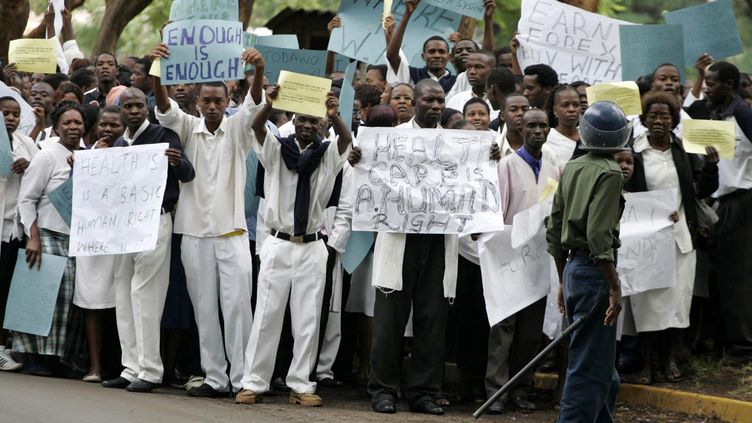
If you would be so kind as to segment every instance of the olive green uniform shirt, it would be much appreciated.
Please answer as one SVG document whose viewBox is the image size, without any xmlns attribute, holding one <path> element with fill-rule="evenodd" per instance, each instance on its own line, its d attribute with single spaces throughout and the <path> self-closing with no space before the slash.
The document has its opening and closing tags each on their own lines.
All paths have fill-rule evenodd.
<svg viewBox="0 0 752 423">
<path fill-rule="evenodd" d="M 624 201 L 622 196 L 623 176 L 618 164 L 609 156 L 603 156 L 589 153 L 567 163 L 553 201 L 552 209 L 547 229 L 548 252 L 556 259 L 566 259 L 570 251 L 576 249 L 588 251 L 592 260 L 615 262 L 614 250 L 620 246 L 619 235 L 619 222 L 624 206 Z"/>
</svg>

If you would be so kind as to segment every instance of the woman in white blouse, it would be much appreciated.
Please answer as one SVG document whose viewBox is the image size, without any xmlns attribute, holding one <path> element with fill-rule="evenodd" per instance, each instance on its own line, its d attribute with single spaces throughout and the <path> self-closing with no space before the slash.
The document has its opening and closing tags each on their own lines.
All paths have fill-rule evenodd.
<svg viewBox="0 0 752 423">
<path fill-rule="evenodd" d="M 562 172 L 566 164 L 572 157 L 580 137 L 578 126 L 581 112 L 580 97 L 577 89 L 567 84 L 561 84 L 554 88 L 551 93 L 547 103 L 550 129 L 545 145 L 552 150 L 553 150 L 560 173 Z"/>
<path fill-rule="evenodd" d="M 696 198 L 705 198 L 715 191 L 718 185 L 717 152 L 713 147 L 707 147 L 705 160 L 685 152 L 681 140 L 673 131 L 679 121 L 681 107 L 675 95 L 663 92 L 652 92 L 643 97 L 643 114 L 639 117 L 648 131 L 634 141 L 635 158 L 633 176 L 625 186 L 625 191 L 634 192 L 668 189 L 678 189 L 677 211 L 668 217 L 675 222 L 677 285 L 671 288 L 656 289 L 629 296 L 630 309 L 643 351 L 645 365 L 638 378 L 638 383 L 648 384 L 653 381 L 652 356 L 653 347 L 658 349 L 661 365 L 667 380 L 674 383 L 683 377 L 674 357 L 674 347 L 680 342 L 681 333 L 678 329 L 689 327 L 689 315 L 695 277 L 696 259 L 695 250 L 698 240 Z"/>
<path fill-rule="evenodd" d="M 84 113 L 80 105 L 70 102 L 62 102 L 52 114 L 53 128 L 60 138 L 56 143 L 36 154 L 32 160 L 21 183 L 18 202 L 19 212 L 24 229 L 29 238 L 26 248 L 26 261 L 31 266 L 41 266 L 42 253 L 68 257 L 69 226 L 48 198 L 48 194 L 64 183 L 71 175 L 70 157 L 79 146 L 80 140 L 84 132 Z M 27 354 L 28 359 L 24 371 L 32 374 L 51 375 L 49 364 L 57 364 L 48 360 L 44 363 L 39 356 L 51 356 L 59 358 L 64 362 L 68 362 L 68 355 L 78 353 L 83 340 L 71 334 L 76 322 L 71 316 L 81 318 L 80 314 L 70 313 L 74 290 L 75 258 L 68 258 L 58 294 L 51 327 L 48 337 L 22 333 L 15 333 L 13 339 L 13 350 Z"/>
</svg>

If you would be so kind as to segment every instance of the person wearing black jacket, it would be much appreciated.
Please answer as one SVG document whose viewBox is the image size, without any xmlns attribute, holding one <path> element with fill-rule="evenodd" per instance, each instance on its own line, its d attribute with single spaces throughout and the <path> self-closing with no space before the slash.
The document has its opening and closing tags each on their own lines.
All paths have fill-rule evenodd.
<svg viewBox="0 0 752 423">
<path fill-rule="evenodd" d="M 150 392 L 162 382 L 163 368 L 160 355 L 160 339 L 161 319 L 168 288 L 171 256 L 172 217 L 179 195 L 179 182 L 188 183 L 195 178 L 194 168 L 187 158 L 176 133 L 161 126 L 149 123 L 146 95 L 138 88 L 128 88 L 120 95 L 120 106 L 127 128 L 125 132 L 115 143 L 116 147 L 163 143 L 168 143 L 169 147 L 165 153 L 170 161 L 161 212 L 157 247 L 151 251 L 118 255 L 115 260 L 115 286 L 117 323 L 122 352 L 122 363 L 125 368 L 119 377 L 102 383 L 104 387 L 126 389 L 133 392 Z"/>
<path fill-rule="evenodd" d="M 680 105 L 674 95 L 656 91 L 643 96 L 643 114 L 639 117 L 649 131 L 634 140 L 634 174 L 625 186 L 625 191 L 634 192 L 678 188 L 679 203 L 675 212 L 668 216 L 675 224 L 677 283 L 675 287 L 651 290 L 630 296 L 630 304 L 643 349 L 645 365 L 639 377 L 639 383 L 652 384 L 653 374 L 651 359 L 653 347 L 659 347 L 663 371 L 669 381 L 677 381 L 683 377 L 674 357 L 672 347 L 680 341 L 680 334 L 677 329 L 689 327 L 689 315 L 695 276 L 696 259 L 695 250 L 698 244 L 697 199 L 709 197 L 718 188 L 718 154 L 714 147 L 708 146 L 704 162 L 700 157 L 686 153 L 682 144 L 682 140 L 675 135 L 673 130 L 679 122 Z"/>
</svg>

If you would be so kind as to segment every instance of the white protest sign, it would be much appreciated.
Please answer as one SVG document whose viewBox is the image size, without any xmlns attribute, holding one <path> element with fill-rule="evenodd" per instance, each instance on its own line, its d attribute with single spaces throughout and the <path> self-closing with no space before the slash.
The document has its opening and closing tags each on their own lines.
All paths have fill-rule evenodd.
<svg viewBox="0 0 752 423">
<path fill-rule="evenodd" d="M 521 245 L 528 242 L 539 233 L 544 226 L 544 221 L 546 217 L 550 215 L 553 202 L 553 196 L 549 196 L 541 202 L 514 215 L 513 220 L 511 240 L 511 246 L 516 249 Z"/>
<path fill-rule="evenodd" d="M 166 184 L 168 161 L 164 153 L 168 147 L 167 143 L 147 145 L 87 150 L 76 152 L 73 174 L 73 202 L 69 252 L 69 256 L 87 256 L 132 253 L 152 250 L 156 247 L 163 196 Z"/>
<path fill-rule="evenodd" d="M 511 246 L 512 229 L 508 227 L 504 231 L 481 235 L 479 242 L 479 254 L 485 300 L 489 324 L 492 326 L 539 300 L 548 294 L 551 288 L 551 275 L 552 257 L 548 254 L 545 233 L 543 228 L 530 240 L 517 248 Z"/>
<path fill-rule="evenodd" d="M 669 189 L 625 194 L 626 205 L 621 220 L 620 233 L 621 247 L 618 252 L 617 269 L 621 283 L 622 295 L 627 296 L 655 289 L 673 287 L 677 282 L 674 225 L 668 216 L 677 209 L 677 193 L 675 189 Z"/>
<path fill-rule="evenodd" d="M 621 62 L 619 25 L 629 25 L 630 23 L 609 18 L 553 0 L 522 0 L 521 16 L 518 26 L 520 46 L 517 55 L 521 68 L 540 63 L 547 64 L 557 71 L 560 83 L 568 83 L 580 80 L 593 84 L 621 80 Z"/>
<path fill-rule="evenodd" d="M 36 120 L 33 108 L 26 101 L 19 92 L 9 87 L 0 80 L 0 97 L 4 97 L 9 96 L 14 98 L 19 103 L 21 110 L 21 117 L 19 125 L 16 130 L 19 134 L 27 135 L 31 132 L 36 124 Z"/>
<path fill-rule="evenodd" d="M 466 234 L 499 231 L 504 228 L 498 184 L 497 163 L 490 159 L 490 149 L 496 135 L 488 131 L 468 131 L 433 129 L 389 128 L 364 128 L 359 129 L 358 145 L 362 151 L 362 160 L 355 168 L 355 201 L 353 217 L 353 231 L 412 233 L 453 233 Z"/>
</svg>

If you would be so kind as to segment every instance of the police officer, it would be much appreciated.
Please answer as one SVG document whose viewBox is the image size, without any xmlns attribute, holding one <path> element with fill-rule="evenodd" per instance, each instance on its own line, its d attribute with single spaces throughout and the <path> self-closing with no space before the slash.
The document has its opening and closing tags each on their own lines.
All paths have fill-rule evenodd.
<svg viewBox="0 0 752 423">
<path fill-rule="evenodd" d="M 621 308 L 621 292 L 616 267 L 616 249 L 620 246 L 618 227 L 624 203 L 622 196 L 623 177 L 613 157 L 614 153 L 625 150 L 632 129 L 622 110 L 613 103 L 602 101 L 593 104 L 580 119 L 582 148 L 589 153 L 567 163 L 555 196 L 547 232 L 548 250 L 555 260 L 560 282 L 559 307 L 571 323 L 582 318 L 586 319 L 583 325 L 573 333 L 570 343 L 569 363 L 561 401 L 559 422 L 611 422 L 619 380 L 614 364 L 616 348 L 616 321 Z"/>
</svg>

